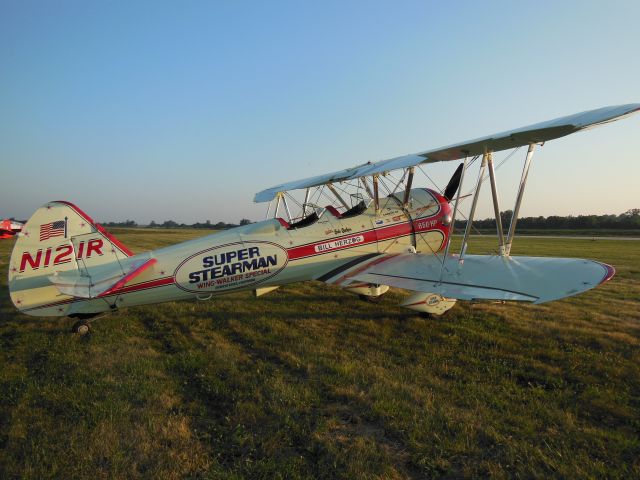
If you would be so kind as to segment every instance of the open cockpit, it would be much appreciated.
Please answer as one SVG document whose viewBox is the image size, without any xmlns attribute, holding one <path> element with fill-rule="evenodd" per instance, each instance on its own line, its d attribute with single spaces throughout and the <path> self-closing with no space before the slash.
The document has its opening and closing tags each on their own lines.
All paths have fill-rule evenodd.
<svg viewBox="0 0 640 480">
<path fill-rule="evenodd" d="M 281 225 L 288 230 L 295 230 L 307 227 L 312 225 L 319 221 L 321 217 L 327 213 L 338 219 L 345 219 L 355 217 L 362 214 L 367 210 L 368 206 L 367 202 L 365 200 L 361 200 L 350 208 L 341 213 L 334 205 L 328 205 L 323 208 L 312 204 L 305 204 L 303 209 L 305 212 L 310 209 L 312 212 L 293 222 L 289 222 L 281 217 L 276 217 Z"/>
</svg>

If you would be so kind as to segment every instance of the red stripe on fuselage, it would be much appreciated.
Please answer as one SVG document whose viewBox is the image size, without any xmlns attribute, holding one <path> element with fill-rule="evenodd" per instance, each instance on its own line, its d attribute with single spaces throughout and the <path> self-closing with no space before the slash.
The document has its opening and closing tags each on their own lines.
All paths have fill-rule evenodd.
<svg viewBox="0 0 640 480">
<path fill-rule="evenodd" d="M 121 290 L 124 285 L 143 272 L 152 266 L 157 263 L 157 259 L 153 258 L 146 261 L 146 262 L 127 274 L 120 280 L 110 288 L 106 291 L 97 296 L 100 297 L 105 297 L 111 294 L 116 293 Z"/>
<path fill-rule="evenodd" d="M 337 237 L 332 237 L 325 240 L 304 245 L 288 249 L 289 259 L 294 260 L 315 256 L 322 255 L 336 251 L 351 248 L 356 248 L 360 246 L 378 242 L 390 240 L 415 233 L 426 233 L 432 231 L 438 231 L 444 235 L 443 247 L 445 245 L 448 235 L 448 230 L 442 227 L 439 217 L 437 224 L 431 228 L 425 227 L 425 220 L 434 219 L 433 217 L 416 219 L 412 222 L 405 222 L 376 229 L 358 232 L 357 231 L 350 234 Z M 356 237 L 358 236 L 364 237 L 363 241 L 356 244 L 345 245 L 320 252 L 316 252 L 316 247 L 328 243 Z"/>
<path fill-rule="evenodd" d="M 113 294 L 111 295 L 119 295 L 125 293 L 130 293 L 146 289 L 160 287 L 173 284 L 175 279 L 172 277 L 166 277 L 159 279 L 137 284 L 131 285 L 127 287 L 122 288 Z"/>
</svg>

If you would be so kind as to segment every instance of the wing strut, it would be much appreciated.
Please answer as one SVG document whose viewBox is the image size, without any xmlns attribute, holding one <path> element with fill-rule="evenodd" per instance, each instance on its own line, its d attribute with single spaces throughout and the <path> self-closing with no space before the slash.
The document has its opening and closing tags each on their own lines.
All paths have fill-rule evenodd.
<svg viewBox="0 0 640 480">
<path fill-rule="evenodd" d="M 466 251 L 468 240 L 470 234 L 479 195 L 483 180 L 485 169 L 487 165 L 487 161 L 488 153 L 484 153 L 482 158 L 482 162 L 480 168 L 477 182 L 468 219 L 467 220 L 465 231 L 461 246 L 460 257 L 460 261 L 462 262 Z"/>
<path fill-rule="evenodd" d="M 499 246 L 499 255 L 503 256 L 505 252 L 505 244 L 504 235 L 500 213 L 498 194 L 495 177 L 492 152 L 488 152 L 487 162 L 489 170 L 490 182 L 492 193 L 492 197 L 494 209 L 497 231 Z"/>
<path fill-rule="evenodd" d="M 277 218 L 280 205 L 280 203 L 284 195 L 282 192 L 279 192 L 277 196 L 276 207 L 275 206 L 274 218 Z"/>
<path fill-rule="evenodd" d="M 304 201 L 302 207 L 303 211 L 302 212 L 302 216 L 303 218 L 306 217 L 306 210 L 309 199 L 310 193 L 310 188 L 307 188 L 305 192 L 305 196 Z"/>
<path fill-rule="evenodd" d="M 377 215 L 379 211 L 380 210 L 379 205 L 379 191 L 378 178 L 378 174 L 374 174 L 373 177 L 374 196 L 375 210 Z"/>
<path fill-rule="evenodd" d="M 344 207 L 344 208 L 349 209 L 350 207 L 342 197 L 331 183 L 328 183 L 327 186 L 329 189 L 336 197 L 339 201 Z"/>
<path fill-rule="evenodd" d="M 505 249 L 505 254 L 509 256 L 514 236 L 516 225 L 518 219 L 519 211 L 523 196 L 528 176 L 529 169 L 535 148 L 535 144 L 530 144 L 526 156 L 522 174 L 515 205 L 510 223 Z"/>
<path fill-rule="evenodd" d="M 458 209 L 461 192 L 464 184 L 464 180 L 468 157 L 465 157 L 464 160 L 460 178 L 460 182 L 458 186 L 455 202 L 450 225 L 450 232 L 444 254 L 442 264 L 440 275 L 440 281 L 441 283 L 444 272 L 446 258 L 447 258 L 451 242 L 454 232 L 455 221 L 456 215 Z"/>
<path fill-rule="evenodd" d="M 409 174 L 408 175 L 403 202 L 403 206 L 406 208 L 408 205 L 409 197 L 413 179 L 414 175 L 415 167 L 411 166 L 408 170 Z"/>
<path fill-rule="evenodd" d="M 272 201 L 269 201 L 267 212 L 265 218 L 266 221 L 269 217 L 270 212 L 271 208 Z"/>
<path fill-rule="evenodd" d="M 289 222 L 293 221 L 292 220 L 292 217 L 287 203 L 285 195 L 283 193 L 282 198 L 282 199 L 288 218 Z"/>
<path fill-rule="evenodd" d="M 366 177 L 360 177 L 360 179 L 367 193 L 372 200 L 374 197 L 373 193 L 372 193 L 367 181 L 366 182 Z"/>
</svg>

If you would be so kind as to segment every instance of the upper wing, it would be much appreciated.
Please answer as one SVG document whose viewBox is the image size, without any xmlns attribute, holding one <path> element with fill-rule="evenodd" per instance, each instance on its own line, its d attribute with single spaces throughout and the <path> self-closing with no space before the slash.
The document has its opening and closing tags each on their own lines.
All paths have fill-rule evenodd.
<svg viewBox="0 0 640 480">
<path fill-rule="evenodd" d="M 373 262 L 367 267 L 348 275 L 349 279 L 376 284 L 383 284 L 414 291 L 436 293 L 445 297 L 463 300 L 510 300 L 542 303 L 578 294 L 590 289 L 608 280 L 614 275 L 615 271 L 611 266 L 590 260 L 563 258 L 466 255 L 462 264 L 457 257 L 448 257 L 443 270 L 441 258 L 433 255 L 409 254 L 395 255 Z"/>
<path fill-rule="evenodd" d="M 640 110 L 640 104 L 621 105 L 605 107 L 551 120 L 504 132 L 420 153 L 402 156 L 373 163 L 369 162 L 365 164 L 331 173 L 296 181 L 289 182 L 264 190 L 255 195 L 254 202 L 270 201 L 280 192 L 312 187 L 361 177 L 413 166 L 420 164 L 460 159 L 469 156 L 481 155 L 490 151 L 494 152 L 546 141 L 558 138 L 586 129 L 623 118 Z"/>
</svg>

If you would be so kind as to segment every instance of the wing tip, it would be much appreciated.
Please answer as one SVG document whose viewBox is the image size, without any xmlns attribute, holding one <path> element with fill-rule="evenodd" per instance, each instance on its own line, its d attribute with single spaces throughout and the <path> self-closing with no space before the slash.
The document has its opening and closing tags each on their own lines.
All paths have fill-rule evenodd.
<svg viewBox="0 0 640 480">
<path fill-rule="evenodd" d="M 605 270 L 605 273 L 601 280 L 599 281 L 598 285 L 602 284 L 610 280 L 614 276 L 616 272 L 614 267 L 610 265 L 604 263 L 598 262 Z"/>
</svg>

